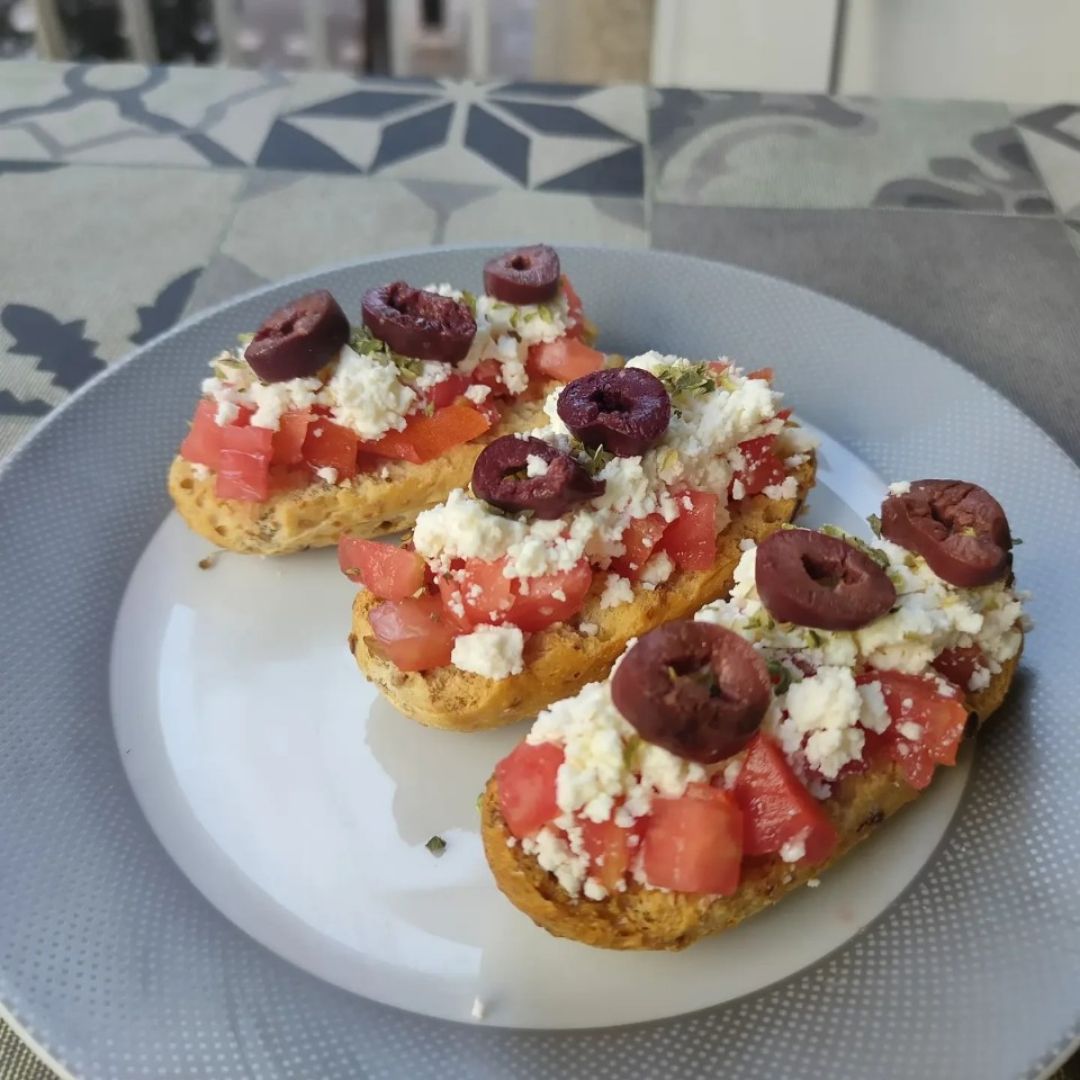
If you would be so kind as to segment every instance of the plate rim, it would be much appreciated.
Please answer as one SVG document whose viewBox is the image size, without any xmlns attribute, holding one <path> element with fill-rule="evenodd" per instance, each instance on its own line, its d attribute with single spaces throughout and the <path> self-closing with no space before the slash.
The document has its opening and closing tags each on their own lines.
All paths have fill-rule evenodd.
<svg viewBox="0 0 1080 1080">
<path fill-rule="evenodd" d="M 265 294 L 330 273 L 344 272 L 397 259 L 494 251 L 501 245 L 480 243 L 416 247 L 390 251 L 316 267 L 288 277 L 259 285 L 187 316 L 176 325 L 130 351 L 85 382 L 39 421 L 0 465 L 0 491 L 10 473 L 70 408 L 78 407 L 84 396 L 167 340 L 184 334 L 206 320 Z M 567 252 L 600 253 L 606 256 L 625 254 L 656 261 L 698 264 L 805 294 L 816 302 L 834 305 L 914 342 L 937 362 L 951 365 L 992 394 L 995 400 L 1023 418 L 1029 436 L 1037 433 L 1073 472 L 1080 472 L 1080 466 L 1067 450 L 1021 407 L 978 374 L 913 333 L 845 301 L 787 279 L 720 260 L 650 248 L 629 248 L 612 245 L 564 244 L 559 248 Z M 0 999 L 0 1015 L 43 1061 L 63 1077 L 75 1076 L 18 1017 L 4 1000 Z M 969 782 L 953 820 L 931 858 L 893 903 L 862 930 L 867 931 L 880 922 L 917 885 L 952 832 L 974 784 Z M 1031 1075 L 1048 1076 L 1080 1048 L 1080 1021 L 1072 1035 L 1067 1031 L 1050 1065 Z M 777 986 L 817 968 L 852 943 L 848 942 L 793 975 L 736 1000 L 741 1001 L 767 993 Z M 673 1020 L 639 1021 L 626 1028 L 669 1022 Z M 438 1021 L 474 1029 L 467 1021 Z M 599 1027 L 574 1033 L 604 1032 L 616 1029 Z M 735 1001 L 699 1011 L 707 1012 L 728 1007 Z M 982 755 L 976 755 L 976 776 Z M 531 1029 L 500 1029 L 509 1032 Z"/>
</svg>

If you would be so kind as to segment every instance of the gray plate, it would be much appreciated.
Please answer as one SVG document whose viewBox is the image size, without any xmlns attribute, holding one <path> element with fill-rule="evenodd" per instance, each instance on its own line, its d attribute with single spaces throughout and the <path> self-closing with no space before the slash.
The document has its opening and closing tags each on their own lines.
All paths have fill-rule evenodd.
<svg viewBox="0 0 1080 1080">
<path fill-rule="evenodd" d="M 112 626 L 132 567 L 170 507 L 162 483 L 209 354 L 299 290 L 294 281 L 228 304 L 172 331 L 93 383 L 50 418 L 0 473 L 0 659 L 0 1001 L 34 1041 L 78 1077 L 545 1077 L 629 1075 L 644 1070 L 675 1078 L 720 1072 L 751 1076 L 1035 1076 L 1068 1051 L 1080 1031 L 1080 794 L 1079 664 L 1080 583 L 1062 569 L 1080 523 L 1080 473 L 1048 436 L 993 391 L 927 346 L 853 309 L 788 284 L 725 266 L 672 255 L 581 248 L 562 251 L 566 268 L 582 287 L 607 346 L 631 354 L 657 345 L 685 355 L 730 354 L 775 363 L 799 411 L 886 477 L 958 476 L 978 481 L 999 496 L 1024 543 L 1015 560 L 1037 624 L 1011 704 L 984 737 L 971 784 L 946 841 L 914 885 L 877 923 L 821 963 L 746 999 L 676 1019 L 605 1030 L 562 1032 L 498 1030 L 419 1017 L 336 989 L 280 959 L 228 922 L 180 873 L 149 830 L 124 775 L 110 717 L 108 669 Z M 329 287 L 354 309 L 362 288 L 388 279 L 475 281 L 488 249 L 438 251 L 376 260 L 304 278 L 303 288 Z"/>
</svg>

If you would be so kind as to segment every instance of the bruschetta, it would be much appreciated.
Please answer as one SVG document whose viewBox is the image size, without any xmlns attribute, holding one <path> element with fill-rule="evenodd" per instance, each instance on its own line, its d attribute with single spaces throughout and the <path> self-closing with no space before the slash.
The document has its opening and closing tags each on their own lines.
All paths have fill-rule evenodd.
<svg viewBox="0 0 1080 1080">
<path fill-rule="evenodd" d="M 838 531 L 782 530 L 742 554 L 730 598 L 705 606 L 693 620 L 670 623 L 640 638 L 623 656 L 609 681 L 592 684 L 541 714 L 526 739 L 497 765 L 482 798 L 482 840 L 498 888 L 539 926 L 556 935 L 603 948 L 675 950 L 736 925 L 819 875 L 932 783 L 936 769 L 954 764 L 960 742 L 1001 706 L 1012 682 L 1023 646 L 1025 617 L 1011 578 L 1008 525 L 998 504 L 981 488 L 953 480 L 895 485 L 882 508 L 882 538 L 869 547 Z"/>
<path fill-rule="evenodd" d="M 417 290 L 401 281 L 367 291 L 362 302 L 362 325 L 354 327 L 330 292 L 320 291 L 300 298 L 271 314 L 257 331 L 214 359 L 188 433 L 171 467 L 167 486 L 178 510 L 192 529 L 217 545 L 234 551 L 270 555 L 335 544 L 342 535 L 373 537 L 410 527 L 419 512 L 442 501 L 450 491 L 467 483 L 478 453 L 494 439 L 544 424 L 543 398 L 552 385 L 604 367 L 605 356 L 590 346 L 594 333 L 553 249 L 541 245 L 508 253 L 485 266 L 485 291 L 477 296 L 444 284 Z"/>
<path fill-rule="evenodd" d="M 469 732 L 512 723 L 606 675 L 630 639 L 667 620 L 686 616 L 726 591 L 743 546 L 765 537 L 793 518 L 815 477 L 812 442 L 783 407 L 766 370 L 745 374 L 728 361 L 697 362 L 651 352 L 630 360 L 623 369 L 594 372 L 550 392 L 545 407 L 549 424 L 525 437 L 500 438 L 485 449 L 474 466 L 470 491 L 456 489 L 444 504 L 419 515 L 410 543 L 401 549 L 350 538 L 340 543 L 342 569 L 366 586 L 355 599 L 350 644 L 361 671 L 406 715 L 429 726 Z"/>
</svg>

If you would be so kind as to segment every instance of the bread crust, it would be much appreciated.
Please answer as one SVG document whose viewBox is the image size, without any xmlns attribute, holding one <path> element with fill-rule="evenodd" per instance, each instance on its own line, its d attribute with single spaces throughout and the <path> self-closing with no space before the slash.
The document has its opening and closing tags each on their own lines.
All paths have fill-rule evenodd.
<svg viewBox="0 0 1080 1080">
<path fill-rule="evenodd" d="M 220 547 L 244 554 L 279 555 L 336 544 L 342 534 L 370 538 L 410 529 L 419 512 L 441 503 L 452 489 L 468 485 L 476 458 L 484 447 L 496 437 L 541 427 L 549 421 L 543 409 L 545 393 L 554 383 L 542 384 L 530 400 L 517 401 L 504 411 L 502 421 L 474 441 L 451 448 L 435 460 L 422 464 L 390 460 L 380 472 L 363 474 L 337 485 L 320 481 L 302 489 L 277 493 L 261 503 L 217 498 L 214 472 L 199 477 L 197 468 L 177 455 L 168 475 L 168 491 L 183 519 L 194 532 Z"/>
<path fill-rule="evenodd" d="M 747 864 L 738 890 L 728 898 L 657 891 L 629 881 L 626 892 L 613 894 L 601 901 L 575 900 L 518 844 L 508 845 L 511 836 L 500 813 L 495 778 L 489 780 L 481 801 L 482 837 L 486 855 L 499 889 L 536 924 L 552 934 L 602 948 L 628 950 L 680 950 L 703 937 L 730 929 L 822 873 L 877 829 L 882 823 L 921 793 L 909 785 L 892 762 L 841 780 L 823 806 L 837 827 L 841 841 L 829 861 L 810 866 L 785 863 L 777 856 Z M 993 679 L 986 689 L 968 697 L 969 706 L 982 724 L 1004 702 L 1019 662 L 1019 652 Z"/>
<path fill-rule="evenodd" d="M 523 672 L 497 681 L 448 666 L 424 673 L 406 673 L 371 650 L 369 613 L 380 601 L 364 590 L 355 597 L 349 645 L 359 667 L 399 711 L 427 726 L 465 732 L 499 727 L 534 715 L 552 702 L 572 695 L 587 683 L 604 679 L 629 640 L 664 622 L 688 616 L 729 590 L 735 568 L 741 556 L 740 541 L 748 537 L 758 541 L 793 519 L 814 481 L 815 462 L 812 456 L 795 474 L 800 492 L 793 500 L 771 500 L 759 494 L 734 510 L 731 523 L 718 540 L 718 558 L 710 571 L 677 571 L 653 592 L 637 589 L 633 601 L 603 611 L 599 605 L 605 575 L 598 573 L 579 620 L 599 627 L 595 636 L 584 636 L 573 625 L 561 624 L 532 635 L 526 643 Z"/>
</svg>

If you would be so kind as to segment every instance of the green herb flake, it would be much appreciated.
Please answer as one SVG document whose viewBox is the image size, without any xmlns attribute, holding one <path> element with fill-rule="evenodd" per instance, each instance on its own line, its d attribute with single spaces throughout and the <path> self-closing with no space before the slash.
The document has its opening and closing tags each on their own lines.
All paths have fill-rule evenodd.
<svg viewBox="0 0 1080 1080">
<path fill-rule="evenodd" d="M 477 308 L 477 298 L 475 294 L 467 290 L 462 290 L 461 302 L 467 307 L 475 319 Z"/>
<path fill-rule="evenodd" d="M 778 660 L 769 660 L 766 665 L 776 696 L 786 693 L 792 682 L 791 674 L 786 666 Z"/>
<path fill-rule="evenodd" d="M 1023 539 L 1015 536 L 1012 540 L 1012 546 L 1019 546 L 1024 543 Z"/>
<path fill-rule="evenodd" d="M 425 844 L 426 849 L 433 855 L 440 858 L 447 848 L 446 841 L 440 836 L 434 835 Z"/>
<path fill-rule="evenodd" d="M 664 385 L 674 406 L 678 407 L 680 398 L 685 405 L 687 398 L 704 396 L 715 391 L 717 384 L 715 377 L 705 362 L 674 365 L 663 365 L 655 369 L 654 373 Z"/>
<path fill-rule="evenodd" d="M 246 348 L 256 336 L 252 331 L 247 333 L 241 333 L 237 335 L 237 341 L 240 346 Z"/>
<path fill-rule="evenodd" d="M 879 516 L 875 514 L 872 514 L 868 516 L 867 520 L 875 536 L 881 539 L 881 521 Z"/>
<path fill-rule="evenodd" d="M 827 524 L 820 527 L 821 533 L 844 541 L 864 554 L 885 570 L 889 570 L 889 561 L 884 552 L 872 547 L 859 538 L 834 525 Z"/>
<path fill-rule="evenodd" d="M 625 770 L 629 772 L 633 770 L 634 763 L 637 753 L 642 741 L 640 737 L 634 736 L 629 739 L 623 748 L 623 765 Z"/>
</svg>

